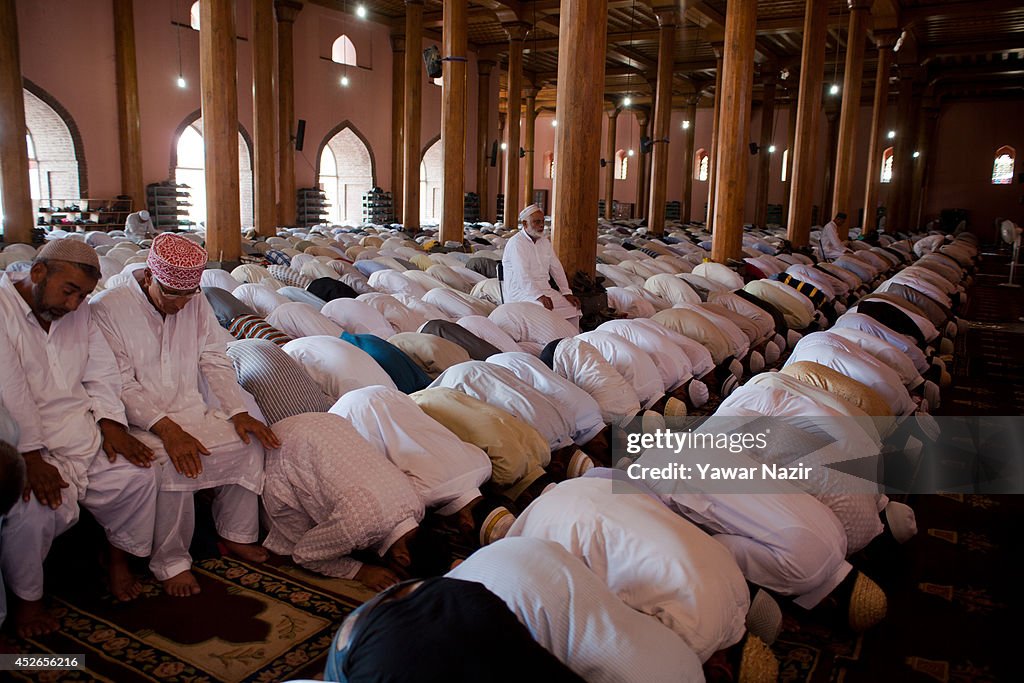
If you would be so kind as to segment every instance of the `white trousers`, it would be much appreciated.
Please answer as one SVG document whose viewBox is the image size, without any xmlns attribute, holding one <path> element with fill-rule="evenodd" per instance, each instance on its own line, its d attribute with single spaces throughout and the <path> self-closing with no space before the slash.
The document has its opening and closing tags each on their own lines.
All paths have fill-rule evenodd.
<svg viewBox="0 0 1024 683">
<path fill-rule="evenodd" d="M 61 490 L 62 502 L 56 510 L 40 504 L 33 494 L 28 502 L 19 499 L 5 519 L 0 536 L 0 568 L 13 594 L 25 601 L 41 600 L 44 590 L 43 563 L 55 538 L 75 524 L 79 517 L 79 503 L 87 508 L 102 526 L 111 545 L 135 556 L 146 557 L 152 549 L 157 495 L 156 468 L 140 468 L 120 457 L 112 464 L 101 451 L 94 459 L 88 471 L 88 487 L 82 497 L 74 485 Z"/>
<path fill-rule="evenodd" d="M 160 490 L 156 497 L 156 517 L 150 568 L 158 580 L 164 581 L 190 569 L 193 563 L 189 551 L 195 525 L 194 493 L 190 491 L 172 491 Z M 215 488 L 213 507 L 213 515 L 217 532 L 222 538 L 239 543 L 254 543 L 258 538 L 258 494 L 238 485 L 226 485 Z"/>
</svg>

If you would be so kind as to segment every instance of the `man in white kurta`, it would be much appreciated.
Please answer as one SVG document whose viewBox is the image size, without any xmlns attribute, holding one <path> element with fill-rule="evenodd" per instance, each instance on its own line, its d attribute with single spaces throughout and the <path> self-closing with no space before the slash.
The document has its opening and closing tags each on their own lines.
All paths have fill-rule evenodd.
<svg viewBox="0 0 1024 683">
<path fill-rule="evenodd" d="M 519 216 L 521 228 L 505 245 L 502 257 L 502 264 L 504 272 L 503 299 L 505 303 L 526 301 L 540 304 L 577 325 L 580 317 L 580 302 L 572 293 L 564 269 L 554 254 L 551 242 L 544 234 L 544 215 L 539 206 L 533 204 L 523 209 Z M 549 279 L 553 279 L 557 286 L 557 290 L 551 286 Z"/>
<path fill-rule="evenodd" d="M 247 413 L 246 400 L 226 351 L 226 337 L 205 297 L 195 296 L 207 256 L 204 249 L 173 233 L 163 233 L 155 239 L 145 267 L 109 281 L 108 288 L 89 305 L 113 350 L 122 383 L 122 398 L 132 431 L 156 453 L 159 466 L 159 488 L 151 569 L 171 595 L 186 596 L 199 592 L 188 550 L 194 528 L 193 492 L 216 488 L 213 512 L 218 533 L 229 552 L 251 561 L 263 561 L 267 553 L 254 544 L 258 533 L 258 496 L 263 486 L 263 447 L 276 447 L 277 439 L 267 426 Z"/>
<path fill-rule="evenodd" d="M 823 259 L 827 261 L 832 261 L 850 251 L 846 246 L 839 234 L 839 229 L 845 226 L 847 219 L 847 215 L 842 212 L 838 212 L 834 219 L 821 228 L 819 236 L 819 246 Z"/>
<path fill-rule="evenodd" d="M 144 557 L 151 551 L 156 490 L 151 451 L 128 434 L 116 365 L 106 340 L 91 316 L 90 307 L 81 305 L 99 280 L 99 263 L 95 252 L 84 243 L 58 239 L 43 247 L 29 273 L 0 278 L 0 358 L 0 394 L 20 433 L 14 444 L 26 464 L 27 485 L 25 495 L 14 505 L 3 525 L 0 562 L 7 585 L 16 599 L 14 619 L 20 637 L 38 636 L 58 629 L 58 621 L 43 609 L 43 563 L 54 539 L 77 522 L 80 504 L 88 508 L 103 527 L 111 545 L 110 586 L 114 596 L 123 601 L 137 597 L 141 588 L 126 564 L 126 554 Z"/>
<path fill-rule="evenodd" d="M 141 242 L 142 240 L 152 238 L 156 233 L 149 211 L 143 210 L 128 215 L 125 224 L 125 233 L 129 239 L 135 242 Z"/>
<path fill-rule="evenodd" d="M 556 542 L 522 537 L 505 539 L 475 552 L 446 576 L 481 583 L 500 598 L 527 628 L 535 640 L 585 680 L 594 683 L 647 683 L 655 681 L 703 682 L 704 676 L 700 661 L 691 649 L 682 645 L 675 634 L 657 621 L 628 607 L 582 562 Z"/>
</svg>

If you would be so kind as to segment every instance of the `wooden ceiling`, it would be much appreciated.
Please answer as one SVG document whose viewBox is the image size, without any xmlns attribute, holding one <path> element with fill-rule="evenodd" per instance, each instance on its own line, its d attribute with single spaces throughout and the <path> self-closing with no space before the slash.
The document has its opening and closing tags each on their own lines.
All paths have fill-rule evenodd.
<svg viewBox="0 0 1024 683">
<path fill-rule="evenodd" d="M 914 65 L 915 89 L 935 101 L 1024 97 L 1024 3 L 1020 0 L 873 0 L 869 35 L 884 30 L 904 35 L 895 63 Z M 681 108 L 693 96 L 702 96 L 701 106 L 710 106 L 714 90 L 716 51 L 720 49 L 729 2 L 725 0 L 609 0 L 605 90 L 609 108 L 617 105 L 626 94 L 640 107 L 651 104 L 658 51 L 658 22 L 652 7 L 674 6 L 682 11 L 676 34 L 674 60 L 673 105 Z M 556 99 L 560 0 L 469 0 L 468 25 L 469 47 L 482 59 L 492 59 L 503 65 L 507 59 L 508 40 L 503 23 L 524 22 L 530 26 L 524 49 L 524 79 L 538 89 L 537 108 L 554 109 Z M 805 0 L 763 0 L 759 1 L 756 52 L 755 101 L 760 99 L 762 75 L 788 73 L 788 78 L 780 79 L 778 97 L 794 97 L 798 82 Z M 829 33 L 826 48 L 825 83 L 842 80 L 849 11 L 846 0 L 815 0 L 829 3 Z M 395 34 L 404 34 L 405 8 L 404 0 L 361 0 L 372 20 L 389 25 Z M 443 0 L 423 0 L 425 37 L 441 41 Z M 863 102 L 871 102 L 877 65 L 877 50 L 869 39 L 864 64 Z M 310 0 L 316 4 L 342 11 L 354 12 L 359 0 Z M 504 100 L 506 74 L 502 71 L 499 79 Z M 898 73 L 895 64 L 890 78 Z"/>
</svg>

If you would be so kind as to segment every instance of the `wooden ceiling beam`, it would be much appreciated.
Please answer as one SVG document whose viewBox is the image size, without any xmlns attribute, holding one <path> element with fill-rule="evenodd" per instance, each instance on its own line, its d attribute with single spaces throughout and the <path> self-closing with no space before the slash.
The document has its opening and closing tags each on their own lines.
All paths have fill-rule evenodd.
<svg viewBox="0 0 1024 683">
<path fill-rule="evenodd" d="M 925 4 L 904 8 L 899 16 L 905 25 L 910 26 L 922 21 L 930 19 L 946 19 L 970 16 L 985 16 L 1020 9 L 1021 5 L 1019 0 L 970 0 L 972 1 L 953 3 L 939 2 L 932 4 Z"/>
</svg>

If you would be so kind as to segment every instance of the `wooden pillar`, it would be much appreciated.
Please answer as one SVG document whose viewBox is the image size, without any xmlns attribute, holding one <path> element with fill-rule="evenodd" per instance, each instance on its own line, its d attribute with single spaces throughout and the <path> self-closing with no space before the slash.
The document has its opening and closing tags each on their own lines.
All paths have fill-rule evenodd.
<svg viewBox="0 0 1024 683">
<path fill-rule="evenodd" d="M 911 156 L 913 168 L 911 201 L 909 216 L 911 229 L 918 230 L 922 228 L 923 203 L 926 195 L 928 179 L 930 175 L 932 143 L 940 111 L 939 103 L 933 98 L 928 98 L 921 106 L 918 122 L 917 141 Z M 920 156 L 914 157 L 915 152 Z"/>
<path fill-rule="evenodd" d="M 141 135 L 133 10 L 133 0 L 113 0 L 114 35 L 115 41 L 115 67 L 117 91 L 120 168 L 121 174 L 121 193 L 132 197 L 132 210 L 137 211 L 147 206 L 142 170 Z"/>
<path fill-rule="evenodd" d="M 823 225 L 834 216 L 832 204 L 833 189 L 835 177 L 834 173 L 836 160 L 836 152 L 838 144 L 840 111 L 839 110 L 839 102 L 832 98 L 826 101 L 824 111 L 827 121 L 827 136 L 825 165 L 823 171 L 823 185 L 819 217 L 819 223 Z"/>
<path fill-rule="evenodd" d="M 211 260 L 227 263 L 239 262 L 241 250 L 239 187 L 238 122 L 236 67 L 236 29 L 234 0 L 203 0 L 200 4 L 200 53 L 201 99 L 206 167 L 205 177 L 207 208 L 206 247 Z"/>
<path fill-rule="evenodd" d="M 868 156 L 867 171 L 865 186 L 863 234 L 869 234 L 877 229 L 877 210 L 879 202 L 880 179 L 885 118 L 889 92 L 889 76 L 895 35 L 891 32 L 882 33 L 876 31 L 875 38 L 878 54 L 874 98 Z"/>
<path fill-rule="evenodd" d="M 15 0 L 0 0 L 0 184 L 2 188 L 3 238 L 6 243 L 31 243 L 34 220 L 30 186 L 23 87 L 20 66 L 19 41 Z"/>
<path fill-rule="evenodd" d="M 603 0 L 562 0 L 559 37 L 559 54 L 572 55 L 572 59 L 560 59 L 558 65 L 557 109 L 559 120 L 556 136 L 555 155 L 559 169 L 553 208 L 553 242 L 554 250 L 571 282 L 578 271 L 593 276 L 596 270 L 597 216 L 599 179 L 600 135 L 580 135 L 580 131 L 600 131 L 603 107 L 605 58 L 608 3 Z"/>
<path fill-rule="evenodd" d="M 688 99 L 684 119 L 690 123 L 684 131 L 683 177 L 682 203 L 680 220 L 685 223 L 691 220 L 692 208 L 692 196 L 694 168 L 694 148 L 697 105 L 700 99 L 700 95 L 694 95 Z"/>
<path fill-rule="evenodd" d="M 758 173 L 756 183 L 756 200 L 754 224 L 763 228 L 766 224 L 771 161 L 772 157 L 768 149 L 774 143 L 773 136 L 775 112 L 776 82 L 776 73 L 770 69 L 762 76 L 763 90 L 763 96 L 761 112 L 761 127 L 759 139 Z"/>
<path fill-rule="evenodd" d="M 649 178 L 648 174 L 647 153 L 643 151 L 642 142 L 638 142 L 638 147 L 636 151 L 637 167 L 637 189 L 635 205 L 636 211 L 636 217 L 642 219 L 647 217 L 647 203 Z M 635 109 L 635 117 L 638 124 L 640 141 L 648 136 L 649 122 L 648 113 L 641 109 Z"/>
<path fill-rule="evenodd" d="M 606 161 L 605 172 L 605 183 L 604 192 L 605 206 L 604 217 L 611 221 L 614 217 L 613 207 L 615 174 L 617 163 L 616 155 L 617 151 L 616 137 L 617 129 L 617 119 L 620 111 L 617 107 L 607 112 L 608 122 L 606 137 L 606 148 L 605 157 Z"/>
<path fill-rule="evenodd" d="M 477 146 L 477 174 L 476 191 L 479 196 L 480 204 L 480 221 L 490 221 L 488 182 L 488 174 L 490 150 L 488 145 L 489 119 L 490 74 L 496 63 L 491 60 L 481 60 L 476 63 L 478 67 Z"/>
<path fill-rule="evenodd" d="M 498 179 L 497 186 L 500 194 L 504 192 L 504 171 L 506 163 L 505 157 L 509 154 L 507 149 L 501 149 L 501 145 L 508 145 L 504 142 L 507 122 L 507 112 L 498 111 L 498 140 L 502 141 L 498 149 L 499 159 L 497 164 L 498 174 Z M 500 218 L 503 220 L 503 216 L 499 217 L 496 209 L 496 221 Z"/>
<path fill-rule="evenodd" d="M 846 57 L 843 85 L 842 107 L 836 156 L 835 178 L 831 204 L 834 212 L 843 212 L 850 215 L 845 226 L 839 230 L 840 238 L 848 239 L 849 227 L 856 218 L 853 214 L 852 187 L 856 166 L 857 146 L 857 129 L 861 99 L 863 67 L 867 22 L 871 0 L 847 0 L 850 12 Z"/>
<path fill-rule="evenodd" d="M 913 160 L 912 155 L 916 141 L 916 103 L 914 97 L 914 83 L 919 70 L 916 64 L 900 64 L 899 69 L 898 124 L 896 128 L 897 133 L 894 152 L 892 182 L 889 192 L 889 209 L 886 222 L 888 232 L 897 231 L 909 230 L 910 216 L 909 206 L 911 202 Z"/>
<path fill-rule="evenodd" d="M 274 5 L 277 19 L 278 39 L 278 136 L 279 166 L 278 223 L 282 225 L 295 225 L 297 221 L 296 206 L 296 185 L 294 168 L 295 142 L 293 132 L 295 123 L 294 104 L 293 24 L 303 4 L 294 0 L 275 0 Z"/>
<path fill-rule="evenodd" d="M 811 210 L 815 178 L 819 171 L 816 166 L 818 116 L 821 108 L 821 97 L 827 29 L 828 4 L 815 0 L 806 0 L 799 91 L 795 140 L 789 156 L 791 184 L 790 193 L 790 210 L 787 226 L 787 237 L 795 247 L 807 246 L 809 241 Z"/>
<path fill-rule="evenodd" d="M 722 45 L 714 45 L 714 50 L 716 54 L 716 69 L 715 92 L 712 120 L 712 130 L 711 145 L 708 157 L 709 166 L 708 171 L 708 190 L 706 219 L 706 229 L 712 232 L 715 213 L 714 206 L 716 186 L 717 152 L 718 148 L 719 130 L 718 120 L 720 115 L 723 65 Z"/>
<path fill-rule="evenodd" d="M 395 222 L 399 222 L 403 220 L 404 132 L 405 70 L 405 36 L 400 34 L 392 34 L 390 38 L 392 49 L 392 122 L 391 157 L 392 166 L 391 181 L 392 202 Z"/>
<path fill-rule="evenodd" d="M 714 231 L 712 237 L 712 259 L 721 263 L 741 256 L 745 202 L 747 187 L 747 161 L 749 153 L 743 142 L 749 139 L 749 125 L 752 101 L 754 55 L 756 38 L 757 0 L 734 0 L 730 5 L 726 21 L 721 100 L 718 124 L 719 140 L 731 142 L 719 146 L 715 168 L 716 184 Z"/>
<path fill-rule="evenodd" d="M 521 145 L 521 99 L 523 47 L 528 25 L 520 21 L 504 24 L 509 40 L 509 47 L 507 79 L 507 107 L 508 117 L 506 127 L 507 140 L 504 201 L 504 226 L 518 225 L 518 214 L 522 207 L 519 205 L 520 195 L 520 159 L 519 152 Z"/>
<path fill-rule="evenodd" d="M 420 194 L 422 75 L 421 71 L 422 59 L 421 53 L 423 20 L 423 0 L 406 0 L 406 22 L 405 27 L 406 45 L 404 71 L 403 174 L 402 178 L 403 184 L 403 226 L 408 230 L 418 230 L 420 226 Z"/>
<path fill-rule="evenodd" d="M 664 234 L 668 170 L 673 68 L 675 33 L 677 22 L 677 13 L 674 7 L 654 8 L 659 24 L 659 46 L 654 121 L 650 202 L 648 213 L 648 229 L 651 234 L 659 236 Z"/>
<path fill-rule="evenodd" d="M 536 105 L 536 99 L 537 89 L 529 85 L 523 91 L 525 103 L 523 117 L 523 147 L 525 151 L 523 174 L 522 200 L 520 206 L 524 207 L 533 204 L 535 164 L 535 124 L 537 116 Z"/>
<path fill-rule="evenodd" d="M 277 216 L 275 198 L 277 190 L 275 149 L 276 109 L 274 98 L 274 59 L 273 0 L 252 0 L 253 107 L 254 111 L 253 141 L 254 167 L 254 222 L 257 235 L 267 237 L 276 235 Z"/>
<path fill-rule="evenodd" d="M 786 149 L 788 153 L 786 157 L 786 176 L 783 185 L 783 212 L 782 216 L 783 226 L 788 225 L 788 219 L 790 212 L 791 181 L 793 172 L 793 162 L 794 158 L 798 107 L 796 88 L 790 90 L 788 114 L 788 124 Z"/>
<path fill-rule="evenodd" d="M 465 183 L 466 133 L 467 25 L 467 0 L 443 0 L 443 56 L 448 59 L 443 62 L 442 109 L 441 134 L 443 176 L 442 181 L 442 216 L 440 238 L 442 242 L 450 241 L 462 243 L 464 238 L 464 193 Z"/>
</svg>

